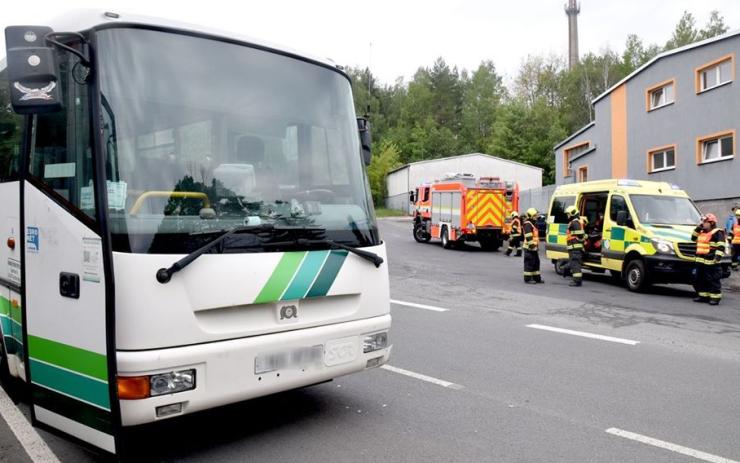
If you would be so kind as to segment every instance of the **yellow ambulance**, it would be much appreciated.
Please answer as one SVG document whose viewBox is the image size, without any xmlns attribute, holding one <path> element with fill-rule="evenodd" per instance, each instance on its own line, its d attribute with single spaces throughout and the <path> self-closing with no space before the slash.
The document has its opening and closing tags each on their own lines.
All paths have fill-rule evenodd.
<svg viewBox="0 0 740 463">
<path fill-rule="evenodd" d="M 609 271 L 614 278 L 624 281 L 631 291 L 642 291 L 654 283 L 692 283 L 696 244 L 690 240 L 692 232 L 702 216 L 688 194 L 675 185 L 663 182 L 612 179 L 563 185 L 556 189 L 551 199 L 547 223 L 546 250 L 547 258 L 552 261 L 558 274 L 567 271 L 567 259 L 566 236 L 568 220 L 564 209 L 575 204 L 582 217 L 587 217 L 584 268 L 597 273 Z M 724 277 L 729 276 L 730 260 L 726 257 L 722 264 Z"/>
</svg>

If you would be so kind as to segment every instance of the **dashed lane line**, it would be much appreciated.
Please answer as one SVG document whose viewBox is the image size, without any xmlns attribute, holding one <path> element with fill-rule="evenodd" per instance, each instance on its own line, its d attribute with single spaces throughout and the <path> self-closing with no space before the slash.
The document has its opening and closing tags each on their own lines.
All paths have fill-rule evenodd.
<svg viewBox="0 0 740 463">
<path fill-rule="evenodd" d="M 627 339 L 614 337 L 579 331 L 536 324 L 525 325 L 530 328 L 565 334 L 599 340 L 629 345 L 634 346 L 640 343 L 640 341 L 631 340 Z"/>
<path fill-rule="evenodd" d="M 647 436 L 615 428 L 610 428 L 605 431 L 610 434 L 635 441 L 674 452 L 700 460 L 712 463 L 740 463 L 740 462 L 686 447 L 657 439 Z"/>
</svg>

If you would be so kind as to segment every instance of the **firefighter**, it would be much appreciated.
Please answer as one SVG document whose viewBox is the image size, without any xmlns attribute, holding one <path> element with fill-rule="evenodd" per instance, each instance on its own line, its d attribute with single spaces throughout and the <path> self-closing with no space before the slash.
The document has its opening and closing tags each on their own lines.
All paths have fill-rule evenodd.
<svg viewBox="0 0 740 463">
<path fill-rule="evenodd" d="M 732 268 L 734 272 L 740 270 L 740 208 L 735 208 L 735 220 L 732 227 L 729 232 L 729 238 L 732 249 Z"/>
<path fill-rule="evenodd" d="M 566 236 L 567 247 L 569 258 L 569 268 L 572 279 L 569 286 L 578 287 L 582 286 L 582 266 L 584 254 L 585 230 L 584 222 L 580 217 L 578 209 L 574 206 L 569 206 L 565 211 L 569 220 Z"/>
<path fill-rule="evenodd" d="M 711 305 L 718 305 L 722 297 L 721 288 L 721 270 L 720 261 L 724 257 L 725 241 L 725 234 L 723 229 L 717 227 L 717 218 L 712 214 L 707 214 L 695 229 L 691 239 L 697 243 L 696 256 L 696 280 L 694 285 L 697 295 L 694 302 L 707 302 Z"/>
<path fill-rule="evenodd" d="M 519 216 L 518 212 L 514 211 L 510 215 L 510 224 L 511 228 L 507 251 L 506 251 L 505 255 L 509 256 L 514 252 L 516 257 L 522 256 L 522 249 L 521 244 L 522 240 L 521 233 L 522 226 L 521 225 L 521 220 Z"/>
<path fill-rule="evenodd" d="M 541 277 L 540 270 L 540 260 L 538 252 L 539 246 L 539 233 L 535 222 L 538 212 L 535 208 L 531 208 L 526 211 L 527 217 L 523 224 L 524 246 L 524 282 L 530 284 L 544 283 Z"/>
</svg>

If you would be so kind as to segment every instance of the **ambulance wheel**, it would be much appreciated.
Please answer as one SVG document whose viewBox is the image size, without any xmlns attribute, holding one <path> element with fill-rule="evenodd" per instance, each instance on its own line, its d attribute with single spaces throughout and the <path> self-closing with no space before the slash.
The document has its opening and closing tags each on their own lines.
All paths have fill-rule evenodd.
<svg viewBox="0 0 740 463">
<path fill-rule="evenodd" d="M 643 260 L 635 259 L 628 262 L 625 271 L 625 280 L 629 290 L 635 292 L 640 292 L 646 290 L 649 284 L 645 267 Z"/>
<path fill-rule="evenodd" d="M 413 235 L 415 240 L 420 243 L 428 243 L 431 237 L 425 230 L 423 223 L 414 223 Z"/>
<path fill-rule="evenodd" d="M 442 247 L 445 249 L 452 249 L 453 245 L 451 241 L 450 242 L 448 234 L 448 230 L 445 226 L 442 231 L 441 238 Z"/>
</svg>

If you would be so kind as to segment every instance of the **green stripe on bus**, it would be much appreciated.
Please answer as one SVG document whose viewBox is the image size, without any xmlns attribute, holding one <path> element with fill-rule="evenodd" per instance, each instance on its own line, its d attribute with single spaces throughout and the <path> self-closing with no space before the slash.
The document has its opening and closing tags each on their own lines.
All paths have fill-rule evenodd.
<svg viewBox="0 0 740 463">
<path fill-rule="evenodd" d="M 91 379 L 84 376 L 49 365 L 30 358 L 30 377 L 32 382 L 36 384 L 73 397 L 109 410 L 110 406 L 108 384 Z"/>
<path fill-rule="evenodd" d="M 0 296 L 0 315 L 10 316 L 10 301 L 6 298 L 2 296 Z"/>
<path fill-rule="evenodd" d="M 114 427 L 111 420 L 111 413 L 85 403 L 55 392 L 40 386 L 32 385 L 33 404 L 73 420 L 84 425 L 110 435 L 114 434 Z"/>
<path fill-rule="evenodd" d="M 267 282 L 253 303 L 257 304 L 278 301 L 295 274 L 304 257 L 307 252 L 286 252 L 283 256 Z"/>
<path fill-rule="evenodd" d="M 108 382 L 108 374 L 107 359 L 105 355 L 85 350 L 57 342 L 35 336 L 28 334 L 28 348 L 29 356 L 42 361 L 89 376 L 99 379 Z"/>
<path fill-rule="evenodd" d="M 316 280 L 307 294 L 306 297 L 319 297 L 324 296 L 327 294 L 335 280 L 344 262 L 347 255 L 347 251 L 331 251 L 330 255 L 328 256 L 324 265 Z"/>
<path fill-rule="evenodd" d="M 306 294 L 319 273 L 330 251 L 316 251 L 314 252 L 309 252 L 304 260 L 290 285 L 281 298 L 281 300 L 291 300 L 303 298 Z"/>
</svg>

